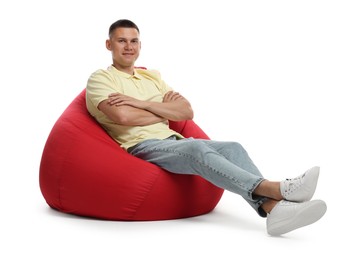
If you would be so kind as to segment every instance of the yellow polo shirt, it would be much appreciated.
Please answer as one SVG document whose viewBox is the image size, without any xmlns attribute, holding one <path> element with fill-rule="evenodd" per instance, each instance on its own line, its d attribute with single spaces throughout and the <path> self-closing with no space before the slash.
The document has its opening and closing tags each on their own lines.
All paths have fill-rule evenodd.
<svg viewBox="0 0 362 260">
<path fill-rule="evenodd" d="M 140 100 L 146 100 L 156 102 L 162 102 L 164 94 L 172 89 L 162 80 L 159 73 L 150 70 L 136 69 L 133 76 L 118 70 L 115 67 L 111 66 L 104 70 L 97 70 L 89 77 L 86 89 L 86 102 L 87 108 L 91 115 L 101 124 L 111 137 L 119 143 L 122 148 L 127 149 L 146 139 L 164 139 L 172 135 L 175 135 L 182 139 L 183 136 L 169 128 L 168 121 L 166 121 L 145 126 L 128 126 L 117 124 L 111 120 L 97 108 L 101 101 L 108 99 L 109 94 L 117 92 L 133 97 Z"/>
</svg>

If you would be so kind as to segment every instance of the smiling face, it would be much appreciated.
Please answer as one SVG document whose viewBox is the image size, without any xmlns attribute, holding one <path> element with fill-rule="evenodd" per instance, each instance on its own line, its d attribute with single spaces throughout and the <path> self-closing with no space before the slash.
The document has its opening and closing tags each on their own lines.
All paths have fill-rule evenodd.
<svg viewBox="0 0 362 260">
<path fill-rule="evenodd" d="M 113 66 L 119 70 L 129 74 L 133 74 L 134 64 L 140 54 L 141 44 L 139 37 L 139 32 L 134 28 L 127 28 L 119 27 L 113 31 L 109 38 L 106 42 L 106 48 L 111 51 L 112 55 L 113 62 Z"/>
</svg>

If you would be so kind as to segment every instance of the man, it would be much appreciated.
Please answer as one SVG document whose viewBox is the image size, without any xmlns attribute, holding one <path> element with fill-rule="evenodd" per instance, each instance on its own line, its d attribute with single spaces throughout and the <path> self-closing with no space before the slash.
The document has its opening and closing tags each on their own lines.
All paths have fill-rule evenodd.
<svg viewBox="0 0 362 260">
<path fill-rule="evenodd" d="M 169 128 L 168 124 L 169 120 L 174 121 L 189 120 L 193 118 L 193 112 L 190 102 L 180 94 L 172 90 L 162 79 L 159 73 L 153 71 L 135 68 L 135 63 L 140 54 L 141 46 L 139 27 L 130 20 L 118 20 L 109 27 L 109 37 L 106 41 L 106 47 L 112 54 L 113 64 L 105 70 L 98 70 L 91 75 L 88 81 L 86 92 L 87 109 L 91 114 L 121 146 L 131 154 L 155 164 L 175 174 L 197 174 L 217 186 L 240 195 L 244 198 L 261 217 L 267 217 L 267 232 L 271 235 L 280 235 L 313 223 L 320 219 L 325 213 L 327 208 L 325 202 L 321 200 L 310 201 L 315 191 L 319 175 L 319 167 L 313 167 L 298 177 L 280 182 L 273 182 L 265 179 L 254 164 L 243 147 L 237 142 L 223 142 L 186 138 Z"/>
</svg>

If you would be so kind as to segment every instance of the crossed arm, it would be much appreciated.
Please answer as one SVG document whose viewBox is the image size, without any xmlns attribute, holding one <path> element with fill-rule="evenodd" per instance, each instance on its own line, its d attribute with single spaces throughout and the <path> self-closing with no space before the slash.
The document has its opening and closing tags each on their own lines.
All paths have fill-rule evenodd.
<svg viewBox="0 0 362 260">
<path fill-rule="evenodd" d="M 142 101 L 129 96 L 118 93 L 111 94 L 108 99 L 103 101 L 99 104 L 98 108 L 112 120 L 118 124 L 132 126 L 140 126 L 153 124 L 167 120 L 176 121 L 189 120 L 193 118 L 193 111 L 189 101 L 177 92 L 169 91 L 163 96 L 163 102 Z"/>
</svg>

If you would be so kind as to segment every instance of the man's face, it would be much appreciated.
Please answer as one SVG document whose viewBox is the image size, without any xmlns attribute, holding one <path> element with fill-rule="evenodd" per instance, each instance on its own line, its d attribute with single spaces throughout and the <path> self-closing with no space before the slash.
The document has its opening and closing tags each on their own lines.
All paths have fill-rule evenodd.
<svg viewBox="0 0 362 260">
<path fill-rule="evenodd" d="M 106 41 L 106 45 L 107 49 L 111 51 L 114 64 L 115 67 L 119 69 L 128 67 L 133 66 L 139 55 L 141 47 L 141 43 L 139 38 L 139 34 L 137 30 L 133 28 L 118 28 L 113 31 L 110 39 Z"/>
</svg>

